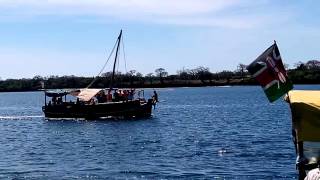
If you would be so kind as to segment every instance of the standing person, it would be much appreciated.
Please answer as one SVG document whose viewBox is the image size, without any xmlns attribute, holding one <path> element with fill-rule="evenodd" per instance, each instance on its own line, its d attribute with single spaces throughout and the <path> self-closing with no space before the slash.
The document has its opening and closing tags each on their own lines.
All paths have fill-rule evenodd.
<svg viewBox="0 0 320 180">
<path fill-rule="evenodd" d="M 154 95 L 152 97 L 152 103 L 154 107 L 155 110 L 156 103 L 158 102 L 158 95 L 156 91 L 154 89 Z"/>
<path fill-rule="evenodd" d="M 159 102 L 158 99 L 158 95 L 156 91 L 154 89 L 154 95 L 152 96 L 154 101 L 155 101 L 155 103 Z"/>
</svg>

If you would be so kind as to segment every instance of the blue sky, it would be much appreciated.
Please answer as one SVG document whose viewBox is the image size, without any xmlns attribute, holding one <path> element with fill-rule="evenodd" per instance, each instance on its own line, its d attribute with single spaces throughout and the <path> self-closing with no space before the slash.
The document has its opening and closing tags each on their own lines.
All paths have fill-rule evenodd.
<svg viewBox="0 0 320 180">
<path fill-rule="evenodd" d="M 292 67 L 297 61 L 306 61 L 312 59 L 319 59 L 320 55 L 319 47 L 320 33 L 319 9 L 320 1 L 314 0 L 295 1 L 291 0 L 152 0 L 47 0 L 0 0 L 0 75 L 1 79 L 14 78 L 31 78 L 35 76 L 62 75 L 95 76 L 103 65 L 115 41 L 120 29 L 124 29 L 124 38 L 127 66 L 127 70 L 134 69 L 144 74 L 149 73 L 160 67 L 165 68 L 171 75 L 183 68 L 195 68 L 199 66 L 209 67 L 212 72 L 216 72 L 224 70 L 235 70 L 239 63 L 248 64 L 252 61 L 276 40 L 279 46 L 283 60 Z M 119 70 L 125 71 L 123 60 Z M 111 64 L 108 64 L 106 71 L 111 71 Z"/>
</svg>

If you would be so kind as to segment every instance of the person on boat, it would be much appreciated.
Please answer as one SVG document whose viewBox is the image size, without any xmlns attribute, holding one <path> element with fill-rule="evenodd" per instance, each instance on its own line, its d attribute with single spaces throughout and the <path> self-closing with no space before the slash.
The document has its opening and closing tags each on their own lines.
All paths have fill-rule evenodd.
<svg viewBox="0 0 320 180">
<path fill-rule="evenodd" d="M 311 170 L 308 172 L 306 178 L 305 176 L 305 180 L 319 180 L 320 178 L 320 168 L 316 168 L 312 170 Z"/>
<path fill-rule="evenodd" d="M 80 101 L 78 97 L 76 100 L 76 104 L 80 104 Z"/>
<path fill-rule="evenodd" d="M 138 91 L 137 98 L 138 99 L 140 100 L 141 95 L 141 91 Z"/>
<path fill-rule="evenodd" d="M 102 91 L 102 102 L 106 102 L 107 100 L 107 98 L 106 91 Z"/>
<path fill-rule="evenodd" d="M 113 98 L 114 96 L 114 101 L 117 102 L 119 101 L 119 94 L 117 90 L 115 90 L 114 93 Z"/>
<path fill-rule="evenodd" d="M 102 101 L 102 96 L 101 92 L 96 95 L 96 96 L 98 103 L 102 103 L 103 99 Z"/>
<path fill-rule="evenodd" d="M 106 97 L 104 91 L 101 91 L 97 96 L 98 103 L 104 103 L 106 99 Z"/>
<path fill-rule="evenodd" d="M 57 104 L 57 100 L 55 96 L 53 98 L 52 96 L 52 101 L 53 105 L 56 105 Z"/>
<path fill-rule="evenodd" d="M 107 98 L 107 102 L 111 102 L 112 101 L 112 97 L 111 90 L 108 90 Z"/>
<path fill-rule="evenodd" d="M 134 90 L 130 90 L 128 94 L 128 100 L 133 100 L 134 94 Z"/>
<path fill-rule="evenodd" d="M 154 89 L 154 93 L 153 91 L 154 95 L 152 97 L 153 100 L 156 104 L 158 101 L 158 95 L 156 91 Z"/>
<path fill-rule="evenodd" d="M 118 101 L 124 101 L 125 99 L 124 98 L 124 94 L 123 90 L 118 90 L 119 92 L 118 91 L 119 97 Z"/>
<path fill-rule="evenodd" d="M 58 105 L 62 104 L 63 100 L 62 102 L 62 97 L 58 97 L 57 103 Z"/>
<path fill-rule="evenodd" d="M 126 102 L 128 99 L 128 94 L 129 94 L 127 90 L 124 90 L 123 93 L 123 98 Z"/>
<path fill-rule="evenodd" d="M 152 103 L 154 107 L 155 110 L 155 107 L 158 101 L 158 95 L 156 91 L 154 89 L 154 95 L 152 97 Z"/>
<path fill-rule="evenodd" d="M 91 98 L 91 99 L 89 103 L 89 105 L 94 105 L 98 103 L 98 99 L 95 97 Z"/>
</svg>

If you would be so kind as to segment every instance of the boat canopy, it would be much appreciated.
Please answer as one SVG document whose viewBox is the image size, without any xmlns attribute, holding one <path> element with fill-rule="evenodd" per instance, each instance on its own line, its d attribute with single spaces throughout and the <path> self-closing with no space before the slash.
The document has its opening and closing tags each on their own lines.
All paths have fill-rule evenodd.
<svg viewBox="0 0 320 180">
<path fill-rule="evenodd" d="M 294 91 L 289 91 L 288 96 L 286 99 L 290 104 L 291 109 L 292 113 L 292 117 L 293 129 L 296 131 L 297 141 L 303 141 L 320 142 L 320 91 L 304 90 L 292 90 Z"/>
<path fill-rule="evenodd" d="M 46 93 L 45 95 L 49 97 L 61 97 L 66 95 L 70 95 L 78 98 L 82 101 L 89 101 L 100 92 L 103 91 L 110 91 L 110 89 L 97 89 L 89 88 L 85 88 L 83 89 L 66 89 L 52 90 L 46 91 Z M 123 90 L 134 90 L 132 89 L 120 89 Z M 118 88 L 114 88 L 111 90 L 118 90 Z"/>
<path fill-rule="evenodd" d="M 82 101 L 89 101 L 101 91 L 103 91 L 103 89 L 91 89 L 88 88 L 84 89 L 80 89 L 80 93 L 75 96 L 80 99 Z"/>
<path fill-rule="evenodd" d="M 61 97 L 69 94 L 70 92 L 66 90 L 49 90 L 51 91 L 46 91 L 45 94 L 46 96 L 51 97 Z"/>
<path fill-rule="evenodd" d="M 297 154 L 297 166 L 299 170 L 299 174 L 303 177 L 305 176 L 305 170 L 309 170 L 315 168 L 320 162 L 320 91 L 304 90 L 294 90 L 289 92 L 286 97 L 286 101 L 291 104 L 290 105 L 292 117 L 292 131 Z"/>
</svg>

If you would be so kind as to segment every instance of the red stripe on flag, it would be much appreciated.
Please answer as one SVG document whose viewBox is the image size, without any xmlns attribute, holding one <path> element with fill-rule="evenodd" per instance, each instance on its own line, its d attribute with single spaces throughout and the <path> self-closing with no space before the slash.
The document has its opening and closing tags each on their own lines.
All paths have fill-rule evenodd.
<svg viewBox="0 0 320 180">
<path fill-rule="evenodd" d="M 262 86 L 264 87 L 272 81 L 276 79 L 279 79 L 275 77 L 273 73 L 272 73 L 267 69 L 266 69 L 257 76 L 256 75 L 256 79 L 261 85 Z"/>
</svg>

